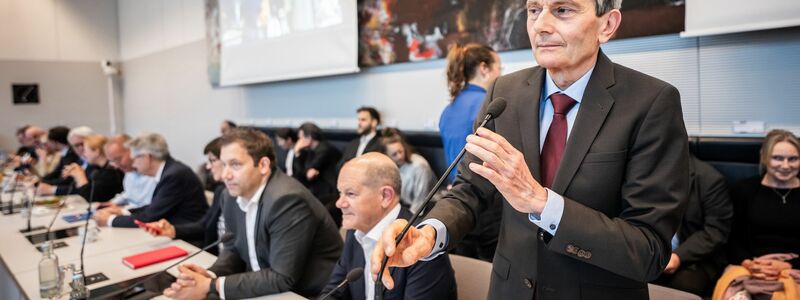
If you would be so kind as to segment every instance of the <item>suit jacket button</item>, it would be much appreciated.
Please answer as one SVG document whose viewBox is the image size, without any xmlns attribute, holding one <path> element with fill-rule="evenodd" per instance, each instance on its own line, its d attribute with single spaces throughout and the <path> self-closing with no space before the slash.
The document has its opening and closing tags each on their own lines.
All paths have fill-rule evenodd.
<svg viewBox="0 0 800 300">
<path fill-rule="evenodd" d="M 565 250 L 566 252 L 572 254 L 576 254 L 577 252 L 576 247 L 574 245 L 570 244 L 567 244 Z"/>
<path fill-rule="evenodd" d="M 544 241 L 544 235 L 543 231 L 540 230 L 538 233 L 538 238 L 540 241 Z"/>
<path fill-rule="evenodd" d="M 523 282 L 526 287 L 530 289 L 533 288 L 533 284 L 531 280 L 526 278 L 522 280 L 524 281 Z"/>
</svg>

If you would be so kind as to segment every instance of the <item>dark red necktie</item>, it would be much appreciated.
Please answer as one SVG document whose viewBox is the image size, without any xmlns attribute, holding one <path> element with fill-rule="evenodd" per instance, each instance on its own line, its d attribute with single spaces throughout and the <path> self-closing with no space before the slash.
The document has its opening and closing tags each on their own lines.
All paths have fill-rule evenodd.
<svg viewBox="0 0 800 300">
<path fill-rule="evenodd" d="M 577 102 L 570 97 L 561 93 L 553 93 L 550 97 L 554 110 L 554 115 L 545 139 L 540 158 L 542 175 L 542 182 L 543 186 L 550 188 L 558 170 L 560 162 L 562 158 L 566 142 L 568 125 L 566 115 Z"/>
</svg>

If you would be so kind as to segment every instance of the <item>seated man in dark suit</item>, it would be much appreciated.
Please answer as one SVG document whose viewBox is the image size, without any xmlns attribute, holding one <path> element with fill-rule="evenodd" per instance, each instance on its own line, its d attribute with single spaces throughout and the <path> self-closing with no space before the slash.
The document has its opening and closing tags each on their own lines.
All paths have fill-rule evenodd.
<svg viewBox="0 0 800 300">
<path fill-rule="evenodd" d="M 677 233 L 672 240 L 673 252 L 664 273 L 654 283 L 700 295 L 709 294 L 726 263 L 723 247 L 728 239 L 732 224 L 733 209 L 725 179 L 722 175 L 711 166 L 691 155 L 689 167 L 690 175 L 690 190 L 688 207 Z"/>
<path fill-rule="evenodd" d="M 73 163 L 80 163 L 81 159 L 71 146 L 69 145 L 68 136 L 70 132 L 69 128 L 62 126 L 52 127 L 48 132 L 47 141 L 59 154 L 60 158 L 59 162 L 52 171 L 41 178 L 41 182 L 38 188 L 38 194 L 43 195 L 52 194 L 56 192 L 56 187 L 60 185 L 68 185 L 72 184 L 72 177 L 63 177 L 62 174 L 64 167 Z"/>
<path fill-rule="evenodd" d="M 344 163 L 351 159 L 368 152 L 382 152 L 379 133 L 377 129 L 381 122 L 379 111 L 372 107 L 362 107 L 357 110 L 357 117 L 358 123 L 357 132 L 360 137 L 351 141 L 345 148 L 343 152 L 343 155 L 337 166 L 337 170 L 341 169 Z"/>
<path fill-rule="evenodd" d="M 156 222 L 147 223 L 152 226 L 142 228 L 152 234 L 164 236 L 176 239 L 181 239 L 192 243 L 200 247 L 204 247 L 213 243 L 226 233 L 224 226 L 224 219 L 222 216 L 222 207 L 223 195 L 225 192 L 225 188 L 224 184 L 218 184 L 214 191 L 212 205 L 201 220 L 191 223 L 173 225 L 169 221 L 162 219 Z M 222 178 L 222 163 L 219 158 L 222 139 L 219 137 L 214 139 L 205 146 L 204 151 L 207 156 L 206 168 L 211 174 L 215 182 L 221 182 Z M 207 250 L 210 254 L 218 255 L 223 246 L 222 244 L 217 247 L 213 247 Z"/>
<path fill-rule="evenodd" d="M 190 223 L 201 219 L 208 208 L 202 184 L 196 174 L 187 166 L 171 157 L 165 140 L 161 135 L 154 133 L 146 133 L 128 142 L 126 146 L 131 150 L 132 164 L 136 171 L 144 175 L 155 177 L 157 181 L 150 204 L 146 206 L 126 211 L 117 206 L 111 206 L 98 210 L 94 218 L 100 226 L 126 227 L 137 227 L 134 221 L 149 222 L 165 219 L 174 224 Z"/>
<path fill-rule="evenodd" d="M 411 219 L 412 213 L 400 205 L 401 178 L 398 168 L 390 158 L 380 153 L 367 153 L 346 163 L 341 170 L 338 182 L 340 197 L 336 203 L 343 213 L 343 227 L 348 229 L 344 251 L 323 293 L 333 290 L 347 275 L 354 268 L 364 268 L 364 276 L 357 280 L 349 283 L 347 287 L 333 293 L 330 299 L 374 299 L 374 282 L 370 274 L 370 257 L 374 248 L 384 229 L 396 219 Z M 441 255 L 429 261 L 418 263 L 407 268 L 395 268 L 390 270 L 395 282 L 395 288 L 386 292 L 384 299 L 456 299 L 456 288 L 453 270 L 447 255 Z"/>
<path fill-rule="evenodd" d="M 301 125 L 298 130 L 298 139 L 294 146 L 294 155 L 292 167 L 294 177 L 309 189 L 313 195 L 323 203 L 330 213 L 338 227 L 341 222 L 341 215 L 339 211 L 335 206 L 335 201 L 337 197 L 336 182 L 337 172 L 336 165 L 341 156 L 341 152 L 327 141 L 323 137 L 321 129 L 315 124 L 308 122 Z"/>
<path fill-rule="evenodd" d="M 93 172 L 92 168 L 87 161 L 85 154 L 84 140 L 89 136 L 94 135 L 94 131 L 90 128 L 86 126 L 82 126 L 70 129 L 67 138 L 70 148 L 78 156 L 78 161 L 64 164 L 61 170 L 73 163 L 77 165 L 87 173 Z M 59 180 L 51 182 L 45 181 L 45 184 L 40 184 L 38 189 L 40 194 L 50 194 L 63 195 L 75 192 L 75 187 L 74 180 L 67 174 L 57 174 L 61 177 Z"/>
<path fill-rule="evenodd" d="M 235 238 L 225 244 L 216 262 L 207 270 L 193 264 L 185 264 L 179 267 L 180 273 L 177 281 L 164 291 L 165 296 L 175 299 L 200 299 L 211 298 L 234 299 L 249 298 L 291 291 L 304 296 L 315 296 L 323 288 L 341 252 L 342 242 L 337 229 L 321 203 L 301 184 L 278 169 L 273 163 L 275 158 L 271 142 L 264 133 L 250 129 L 235 129 L 222 137 L 221 159 L 224 165 L 222 176 L 228 191 L 224 194 L 223 209 L 226 231 L 234 234 Z"/>
<path fill-rule="evenodd" d="M 40 141 L 26 134 L 29 130 L 35 128 L 29 125 L 24 125 L 16 130 L 16 137 L 20 145 L 14 157 L 17 165 L 16 168 L 23 169 L 27 169 L 38 160 L 38 155 L 36 152 L 37 142 Z"/>
</svg>

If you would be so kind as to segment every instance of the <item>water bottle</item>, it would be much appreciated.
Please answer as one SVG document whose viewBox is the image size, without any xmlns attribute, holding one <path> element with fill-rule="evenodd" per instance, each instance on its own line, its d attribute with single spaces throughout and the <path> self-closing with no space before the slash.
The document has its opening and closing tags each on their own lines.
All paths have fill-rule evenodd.
<svg viewBox="0 0 800 300">
<path fill-rule="evenodd" d="M 27 187 L 23 192 L 22 195 L 21 201 L 22 207 L 20 213 L 21 211 L 21 217 L 24 219 L 28 219 L 31 212 L 33 200 L 32 198 L 33 192 L 33 188 L 28 189 Z"/>
<path fill-rule="evenodd" d="M 39 263 L 38 267 L 40 287 L 40 298 L 51 298 L 58 297 L 60 292 L 60 274 L 58 258 L 54 252 L 50 240 L 41 245 L 43 256 Z"/>
</svg>

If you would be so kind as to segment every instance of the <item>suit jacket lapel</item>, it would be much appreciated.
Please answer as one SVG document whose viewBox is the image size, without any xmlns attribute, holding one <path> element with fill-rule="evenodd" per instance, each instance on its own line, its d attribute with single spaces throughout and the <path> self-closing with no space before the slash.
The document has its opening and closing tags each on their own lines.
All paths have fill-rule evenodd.
<svg viewBox="0 0 800 300">
<path fill-rule="evenodd" d="M 274 201 L 273 193 L 282 183 L 282 177 L 287 176 L 277 168 L 273 170 L 268 179 L 261 196 L 256 216 L 255 233 L 254 239 L 257 247 L 261 247 L 266 244 L 269 250 L 269 232 L 263 232 L 266 230 L 263 224 L 267 224 L 268 221 L 269 211 Z M 267 265 L 263 265 L 259 262 L 261 269 L 270 267 Z"/>
<path fill-rule="evenodd" d="M 595 68 L 588 83 L 572 129 L 567 141 L 563 157 L 561 162 L 552 187 L 553 191 L 563 194 L 567 189 L 604 122 L 615 101 L 607 89 L 614 84 L 613 63 L 600 51 Z"/>
<path fill-rule="evenodd" d="M 545 70 L 542 68 L 535 68 L 532 74 L 527 81 L 527 85 L 520 90 L 520 94 L 515 97 L 519 102 L 519 109 L 517 109 L 517 114 L 518 125 L 513 124 L 519 128 L 531 128 L 530 132 L 518 131 L 521 136 L 522 146 L 521 152 L 525 154 L 527 165 L 532 172 L 534 177 L 537 181 L 541 181 L 540 168 L 540 148 L 539 143 L 540 123 L 539 121 L 541 93 L 543 84 Z"/>
<path fill-rule="evenodd" d="M 365 266 L 365 260 L 364 256 L 363 249 L 359 243 L 355 239 L 354 234 L 354 230 L 347 233 L 352 239 L 353 243 L 351 260 L 349 264 L 348 272 L 353 269 L 358 267 Z M 349 284 L 349 288 L 351 292 L 351 295 L 355 298 L 366 298 L 365 282 L 366 279 L 362 277 L 357 280 Z M 342 255 L 347 255 L 346 253 Z"/>
</svg>

